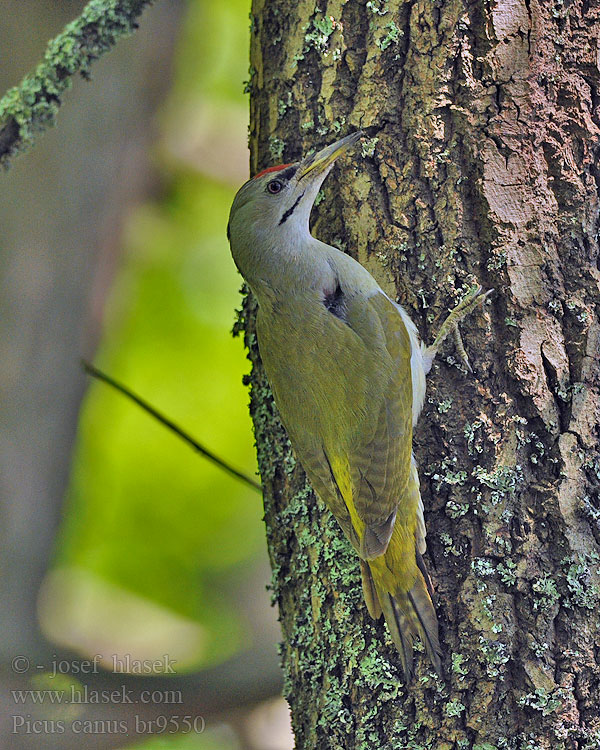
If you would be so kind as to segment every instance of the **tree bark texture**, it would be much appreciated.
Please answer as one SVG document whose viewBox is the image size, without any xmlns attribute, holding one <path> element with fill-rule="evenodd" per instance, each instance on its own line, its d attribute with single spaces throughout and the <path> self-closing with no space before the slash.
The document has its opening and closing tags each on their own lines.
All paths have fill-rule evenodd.
<svg viewBox="0 0 600 750">
<path fill-rule="evenodd" d="M 429 377 L 427 403 L 415 439 L 428 527 L 428 565 L 435 583 L 447 684 L 436 679 L 424 658 L 411 685 L 404 685 L 398 656 L 383 625 L 370 621 L 361 594 L 358 561 L 333 520 L 306 483 L 279 422 L 260 363 L 253 326 L 253 300 L 247 299 L 242 320 L 252 361 L 251 403 L 265 496 L 265 517 L 273 574 L 273 596 L 279 607 L 283 631 L 282 659 L 298 748 L 524 749 L 600 748 L 599 565 L 600 523 L 598 247 L 598 47 L 600 7 L 584 0 L 430 1 L 254 0 L 251 18 L 251 170 L 292 160 L 359 127 L 367 131 L 362 153 L 347 156 L 325 183 L 324 197 L 313 213 L 314 234 L 356 256 L 411 314 L 427 343 L 474 279 L 496 292 L 461 328 L 475 374 L 466 374 L 452 342 L 446 344 Z"/>
</svg>

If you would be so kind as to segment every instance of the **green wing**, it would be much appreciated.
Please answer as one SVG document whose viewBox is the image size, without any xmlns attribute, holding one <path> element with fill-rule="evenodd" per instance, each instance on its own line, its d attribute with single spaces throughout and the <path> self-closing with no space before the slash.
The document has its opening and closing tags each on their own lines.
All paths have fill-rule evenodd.
<svg viewBox="0 0 600 750">
<path fill-rule="evenodd" d="M 411 474 L 412 438 L 412 400 L 411 345 L 407 329 L 396 307 L 382 292 L 367 299 L 371 312 L 381 323 L 385 340 L 385 358 L 389 358 L 389 366 L 381 370 L 389 374 L 378 400 L 372 404 L 367 417 L 351 446 L 349 453 L 349 463 L 352 479 L 353 499 L 357 514 L 365 524 L 361 539 L 360 556 L 367 559 L 379 556 L 385 551 L 397 518 L 405 527 L 414 525 L 415 509 L 405 507 L 403 501 Z M 359 327 L 357 319 L 361 314 L 360 306 L 351 304 L 347 312 L 348 325 Z"/>
<path fill-rule="evenodd" d="M 411 349 L 409 335 L 397 308 L 380 290 L 371 296 L 346 294 L 343 315 L 334 315 L 321 304 L 290 303 L 262 319 L 259 310 L 258 329 L 260 350 L 281 416 L 297 455 L 316 491 L 331 509 L 349 539 L 364 559 L 379 556 L 385 551 L 397 517 L 404 518 L 403 524 L 414 529 L 416 508 L 404 507 L 402 501 L 411 475 L 412 411 Z M 302 313 L 302 329 L 296 324 Z"/>
</svg>

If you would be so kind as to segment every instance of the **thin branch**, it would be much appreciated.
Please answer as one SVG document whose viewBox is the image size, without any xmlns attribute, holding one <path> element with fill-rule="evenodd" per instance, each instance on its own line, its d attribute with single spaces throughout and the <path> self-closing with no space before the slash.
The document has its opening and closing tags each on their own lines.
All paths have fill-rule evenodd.
<svg viewBox="0 0 600 750">
<path fill-rule="evenodd" d="M 86 373 L 99 380 L 104 382 L 130 399 L 183 440 L 196 451 L 233 476 L 241 480 L 258 492 L 262 492 L 261 485 L 244 473 L 234 468 L 225 461 L 206 448 L 171 420 L 160 412 L 139 396 L 126 387 L 84 360 L 82 360 L 82 365 Z"/>
<path fill-rule="evenodd" d="M 55 124 L 56 116 L 61 105 L 61 96 L 71 85 L 71 77 L 77 73 L 88 80 L 91 64 L 114 46 L 120 38 L 130 35 L 137 27 L 137 20 L 146 6 L 151 4 L 154 0 L 90 0 L 79 17 L 67 25 L 59 35 L 49 42 L 44 58 L 35 70 L 24 78 L 20 85 L 7 91 L 0 101 L 0 164 L 6 167 L 13 156 L 28 149 L 33 143 L 37 135 Z"/>
</svg>

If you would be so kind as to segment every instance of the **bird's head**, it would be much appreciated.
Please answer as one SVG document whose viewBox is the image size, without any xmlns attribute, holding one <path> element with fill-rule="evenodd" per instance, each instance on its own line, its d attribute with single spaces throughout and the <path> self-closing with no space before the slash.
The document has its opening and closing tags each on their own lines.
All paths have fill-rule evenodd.
<svg viewBox="0 0 600 750">
<path fill-rule="evenodd" d="M 335 160 L 361 138 L 363 132 L 357 131 L 313 154 L 309 155 L 299 162 L 271 167 L 260 172 L 242 186 L 236 195 L 230 212 L 228 234 L 234 259 L 245 277 L 248 263 L 243 260 L 257 261 L 256 253 L 262 248 L 273 248 L 293 245 L 309 235 L 309 223 L 310 213 L 320 187 L 331 169 Z M 254 258 L 246 258 L 250 253 Z"/>
</svg>

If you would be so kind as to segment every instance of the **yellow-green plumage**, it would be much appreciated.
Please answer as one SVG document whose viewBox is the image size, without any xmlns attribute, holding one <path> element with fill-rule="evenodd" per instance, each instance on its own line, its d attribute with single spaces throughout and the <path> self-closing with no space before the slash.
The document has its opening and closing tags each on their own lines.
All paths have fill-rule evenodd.
<svg viewBox="0 0 600 750">
<path fill-rule="evenodd" d="M 379 289 L 370 296 L 353 295 L 351 290 L 342 290 L 349 301 L 343 322 L 315 300 L 306 300 L 300 291 L 290 299 L 282 299 L 258 308 L 257 332 L 262 360 L 284 424 L 299 459 L 319 496 L 329 507 L 363 561 L 363 580 L 367 570 L 372 581 L 369 610 L 374 617 L 384 614 L 408 675 L 412 670 L 412 635 L 421 635 L 439 672 L 439 648 L 435 612 L 416 562 L 416 533 L 419 496 L 418 479 L 411 460 L 412 442 L 412 412 L 411 345 L 407 329 L 396 307 Z M 423 613 L 422 624 L 407 594 L 414 589 Z M 365 539 L 383 526 L 383 531 L 373 539 L 370 550 L 365 550 Z M 385 523 L 395 511 L 395 522 L 387 530 Z"/>
<path fill-rule="evenodd" d="M 295 166 L 254 178 L 240 190 L 232 208 L 229 227 L 233 257 L 258 299 L 257 332 L 260 353 L 282 419 L 295 451 L 317 493 L 328 506 L 361 559 L 364 597 L 370 614 L 376 618 L 383 613 L 408 677 L 412 674 L 412 638 L 419 634 L 437 671 L 441 671 L 437 621 L 428 589 L 428 578 L 420 556 L 424 549 L 424 527 L 417 472 L 412 457 L 412 430 L 424 393 L 424 363 L 416 332 L 405 313 L 386 296 L 370 274 L 349 256 L 311 237 L 307 223 L 314 198 L 335 156 L 358 137 L 352 136 Z M 284 185 L 270 195 L 275 180 Z"/>
</svg>

